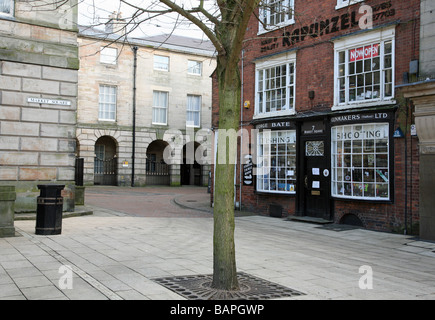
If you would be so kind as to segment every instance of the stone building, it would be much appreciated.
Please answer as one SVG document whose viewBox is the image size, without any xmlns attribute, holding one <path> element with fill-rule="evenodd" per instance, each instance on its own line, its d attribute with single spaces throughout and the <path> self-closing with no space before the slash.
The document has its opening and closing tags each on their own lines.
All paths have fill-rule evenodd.
<svg viewBox="0 0 435 320">
<path fill-rule="evenodd" d="M 139 186 L 156 184 L 175 185 L 186 184 L 207 185 L 209 165 L 194 157 L 195 153 L 204 157 L 211 154 L 207 139 L 211 125 L 211 75 L 215 68 L 214 47 L 207 41 L 177 36 L 165 37 L 137 38 L 127 37 L 123 34 L 121 17 L 112 17 L 104 31 L 88 28 L 81 28 L 79 35 L 80 59 L 81 67 L 79 71 L 77 129 L 77 156 L 83 159 L 84 165 L 83 179 L 85 185 L 104 185 Z"/>
<path fill-rule="evenodd" d="M 77 0 L 65 1 L 60 4 L 56 1 L 24 1 L 2 0 L 0 4 L 0 185 L 14 185 L 17 193 L 15 211 L 36 211 L 36 196 L 40 194 L 36 185 L 54 182 L 74 187 L 74 180 L 77 91 L 78 70 L 79 66 L 77 38 Z"/>
<path fill-rule="evenodd" d="M 415 118 L 416 132 L 419 138 L 419 148 L 420 168 L 419 173 L 420 189 L 420 237 L 429 240 L 435 240 L 435 199 L 433 195 L 433 190 L 435 183 L 435 73 L 435 2 L 428 0 L 422 0 L 420 11 L 421 16 L 420 31 L 420 45 L 419 64 L 414 67 L 418 69 L 418 76 L 411 81 L 400 86 L 405 98 L 411 99 L 415 105 L 415 110 L 414 114 Z"/>
<path fill-rule="evenodd" d="M 321 0 L 281 0 L 277 1 L 265 1 L 251 20 L 247 30 L 241 62 L 243 107 L 240 127 L 248 133 L 240 139 L 243 143 L 239 150 L 235 192 L 236 206 L 262 214 L 321 223 L 337 223 L 350 224 L 376 230 L 411 233 L 418 231 L 416 224 L 419 220 L 419 137 L 410 128 L 414 121 L 414 107 L 404 97 L 400 86 L 416 75 L 415 67 L 419 56 L 420 26 L 420 0 Z M 217 99 L 213 99 L 213 126 L 217 127 L 219 121 Z M 255 175 L 243 176 L 244 170 Z"/>
</svg>

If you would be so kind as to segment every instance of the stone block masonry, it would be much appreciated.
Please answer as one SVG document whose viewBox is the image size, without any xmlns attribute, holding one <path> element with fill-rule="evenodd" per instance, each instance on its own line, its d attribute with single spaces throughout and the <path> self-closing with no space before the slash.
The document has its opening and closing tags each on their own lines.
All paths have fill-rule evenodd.
<svg viewBox="0 0 435 320">
<path fill-rule="evenodd" d="M 73 183 L 76 141 L 75 135 L 77 88 L 77 71 L 54 67 L 32 65 L 10 61 L 1 61 L 0 66 L 0 138 L 0 184 L 15 182 L 17 189 L 17 200 L 16 211 L 32 211 L 34 205 L 30 199 L 37 192 L 35 184 L 62 181 L 66 183 Z M 29 98 L 48 99 L 41 101 L 46 103 L 29 102 Z"/>
</svg>

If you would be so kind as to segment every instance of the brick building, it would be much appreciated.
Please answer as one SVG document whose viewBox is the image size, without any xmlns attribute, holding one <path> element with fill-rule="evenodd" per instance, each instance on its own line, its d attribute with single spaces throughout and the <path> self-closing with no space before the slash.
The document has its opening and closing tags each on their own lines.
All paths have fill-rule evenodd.
<svg viewBox="0 0 435 320">
<path fill-rule="evenodd" d="M 84 27 L 79 32 L 79 42 L 81 67 L 79 71 L 78 91 L 79 95 L 77 121 L 77 155 L 84 160 L 84 173 L 83 177 L 85 185 L 103 185 L 138 186 L 158 184 L 173 185 L 188 184 L 207 185 L 208 181 L 209 164 L 202 164 L 194 161 L 194 153 L 207 155 L 207 139 L 211 126 L 211 93 L 212 81 L 210 77 L 215 67 L 214 48 L 209 41 L 177 36 L 157 36 L 145 38 L 126 37 L 122 17 L 114 15 L 103 31 Z M 165 162 L 164 156 L 165 150 L 171 150 L 172 163 Z"/>
<path fill-rule="evenodd" d="M 279 1 L 267 1 L 268 7 L 260 8 L 258 14 L 251 19 L 246 35 L 243 54 L 241 58 L 242 87 L 241 127 L 246 133 L 240 139 L 235 191 L 236 207 L 274 216 L 287 216 L 293 219 L 351 224 L 382 231 L 415 232 L 417 227 L 412 227 L 419 219 L 419 171 L 418 137 L 411 128 L 414 123 L 412 103 L 403 97 L 399 86 L 416 76 L 419 56 L 420 12 L 420 0 L 404 1 L 370 0 L 366 1 L 338 0 L 283 0 Z M 213 127 L 218 127 L 218 102 L 213 99 Z M 244 177 L 244 170 L 251 171 L 248 159 L 252 159 L 255 175 Z"/>
<path fill-rule="evenodd" d="M 73 199 L 74 181 L 75 146 L 77 93 L 77 83 L 79 63 L 77 40 L 77 1 L 65 1 L 61 4 L 56 1 L 14 1 L 0 1 L 0 185 L 14 185 L 17 195 L 15 206 L 15 212 L 36 211 L 36 197 L 40 194 L 37 185 L 55 182 L 66 185 L 65 191 L 69 190 L 68 197 Z"/>
</svg>

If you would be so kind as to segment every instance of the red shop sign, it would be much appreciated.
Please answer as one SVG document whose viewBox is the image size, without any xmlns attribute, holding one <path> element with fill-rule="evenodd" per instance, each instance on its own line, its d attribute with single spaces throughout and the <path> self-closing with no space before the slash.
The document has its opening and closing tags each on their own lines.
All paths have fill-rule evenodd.
<svg viewBox="0 0 435 320">
<path fill-rule="evenodd" d="M 350 51 L 350 62 L 366 59 L 379 56 L 379 44 L 376 44 L 372 45 L 358 48 L 351 50 Z"/>
</svg>

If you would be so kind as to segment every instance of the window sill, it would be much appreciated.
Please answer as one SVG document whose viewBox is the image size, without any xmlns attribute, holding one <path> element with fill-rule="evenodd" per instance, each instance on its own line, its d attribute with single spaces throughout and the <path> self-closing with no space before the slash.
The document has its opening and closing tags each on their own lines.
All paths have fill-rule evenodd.
<svg viewBox="0 0 435 320">
<path fill-rule="evenodd" d="M 288 192 L 270 191 L 261 191 L 255 190 L 254 193 L 259 195 L 268 196 L 272 196 L 270 195 L 277 196 L 295 196 L 296 194 L 296 192 Z"/>
<path fill-rule="evenodd" d="M 270 26 L 268 30 L 264 29 L 261 28 L 261 23 L 259 26 L 259 31 L 258 29 L 257 35 L 261 35 L 264 34 L 281 29 L 284 27 L 295 24 L 295 20 L 293 19 L 290 20 L 283 23 L 273 26 Z"/>
<path fill-rule="evenodd" d="M 366 198 L 347 196 L 341 196 L 333 195 L 330 197 L 334 200 L 345 201 L 354 201 L 367 202 L 386 203 L 393 203 L 393 200 L 388 198 Z"/>
<path fill-rule="evenodd" d="M 358 102 L 340 105 L 333 105 L 331 109 L 333 111 L 338 111 L 350 109 L 356 109 L 369 107 L 382 106 L 391 105 L 396 104 L 396 102 L 393 98 L 389 100 L 383 100 L 368 102 L 362 102 L 358 103 Z"/>
<path fill-rule="evenodd" d="M 335 8 L 335 10 L 338 10 L 344 8 L 349 7 L 358 3 L 363 2 L 363 0 L 351 0 L 350 3 L 346 3 L 338 4 Z"/>
<path fill-rule="evenodd" d="M 287 116 L 295 115 L 296 113 L 297 112 L 293 109 L 289 110 L 275 112 L 272 112 L 260 114 L 256 114 L 253 116 L 253 120 L 262 119 L 272 118 L 276 117 Z"/>
</svg>

